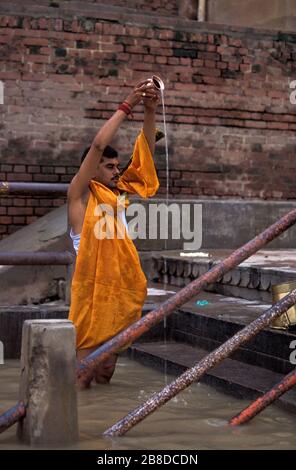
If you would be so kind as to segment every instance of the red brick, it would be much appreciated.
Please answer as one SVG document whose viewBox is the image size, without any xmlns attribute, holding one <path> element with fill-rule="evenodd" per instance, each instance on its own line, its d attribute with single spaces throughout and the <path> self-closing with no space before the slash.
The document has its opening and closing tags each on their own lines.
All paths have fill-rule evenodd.
<svg viewBox="0 0 296 470">
<path fill-rule="evenodd" d="M 33 213 L 33 209 L 29 207 L 9 207 L 8 210 L 8 215 L 30 215 Z"/>
<path fill-rule="evenodd" d="M 267 124 L 265 122 L 255 121 L 246 120 L 245 123 L 246 127 L 251 127 L 261 129 L 263 129 L 267 127 Z"/>
<path fill-rule="evenodd" d="M 192 189 L 190 188 L 186 188 L 182 187 L 180 192 L 181 194 L 185 194 L 189 195 L 187 194 L 192 194 Z"/>
<path fill-rule="evenodd" d="M 207 69 L 207 67 L 210 68 L 215 68 L 217 63 L 217 62 L 210 60 L 205 60 L 205 63 L 204 64 Z"/>
<path fill-rule="evenodd" d="M 51 207 L 53 204 L 53 200 L 51 199 L 40 199 L 39 202 L 39 206 L 42 207 Z"/>
<path fill-rule="evenodd" d="M 199 67 L 201 68 L 198 68 L 197 73 L 201 75 L 210 76 L 214 76 L 216 77 L 221 76 L 221 71 L 217 69 L 207 68 L 203 67 Z"/>
<path fill-rule="evenodd" d="M 66 172 L 66 168 L 64 167 L 55 167 L 54 170 L 55 173 L 58 174 L 65 174 Z"/>
<path fill-rule="evenodd" d="M 243 45 L 241 40 L 240 39 L 230 38 L 229 39 L 229 44 L 230 46 L 239 47 L 241 48 Z"/>
<path fill-rule="evenodd" d="M 67 202 L 66 201 L 67 198 L 66 197 L 63 199 L 55 199 L 53 202 L 53 206 L 55 207 L 59 207 Z"/>
<path fill-rule="evenodd" d="M 29 165 L 27 169 L 28 173 L 39 173 L 40 171 L 40 166 L 31 166 Z"/>
<path fill-rule="evenodd" d="M 23 198 L 15 198 L 13 204 L 15 205 L 13 206 L 20 207 L 24 207 L 26 204 L 26 200 Z"/>
<path fill-rule="evenodd" d="M 166 60 L 168 60 L 168 64 L 173 65 L 178 65 L 180 63 L 180 59 L 176 57 L 170 57 Z"/>
<path fill-rule="evenodd" d="M 32 175 L 31 175 L 27 173 L 8 173 L 7 176 L 7 181 L 24 182 L 28 182 L 32 181 Z"/>
<path fill-rule="evenodd" d="M 145 54 L 149 51 L 148 50 L 146 47 L 140 46 L 127 46 L 126 45 L 125 50 L 127 53 L 136 54 Z M 159 50 L 158 51 L 159 53 Z"/>
<path fill-rule="evenodd" d="M 59 181 L 63 183 L 69 183 L 72 179 L 72 175 L 60 175 L 60 179 Z"/>
<path fill-rule="evenodd" d="M 11 172 L 13 168 L 13 166 L 12 165 L 2 164 L 1 166 L 0 164 L 0 168 L 2 172 Z"/>
<path fill-rule="evenodd" d="M 1 194 L 0 203 L 0 205 L 5 207 L 9 206 L 13 204 L 13 200 L 12 199 L 5 196 L 4 198 Z"/>
<path fill-rule="evenodd" d="M 44 38 L 30 37 L 26 37 L 28 38 L 24 38 L 22 42 L 23 42 L 23 44 L 28 46 L 32 45 L 43 46 L 48 46 L 49 44 L 49 40 Z"/>
<path fill-rule="evenodd" d="M 170 193 L 173 194 L 180 194 L 181 188 L 179 187 L 173 187 L 171 188 L 170 189 Z"/>
<path fill-rule="evenodd" d="M 22 224 L 22 225 L 26 223 L 26 218 L 23 216 L 17 216 L 13 217 L 13 224 Z"/>
<path fill-rule="evenodd" d="M 168 58 L 166 57 L 159 56 L 158 58 L 158 56 L 155 58 L 155 62 L 161 64 L 167 64 L 168 60 Z"/>
<path fill-rule="evenodd" d="M 0 225 L 2 225 L 3 223 L 3 225 L 7 224 L 7 225 L 12 223 L 12 217 L 5 216 L 1 216 L 0 219 Z"/>
<path fill-rule="evenodd" d="M 56 175 L 50 174 L 52 175 L 45 174 L 47 175 L 41 174 L 34 174 L 33 177 L 33 181 L 36 182 L 46 182 L 50 183 L 51 182 L 53 183 L 58 181 L 58 175 Z"/>
<path fill-rule="evenodd" d="M 26 206 L 33 207 L 39 206 L 39 200 L 37 198 L 33 199 L 27 198 L 26 201 Z"/>
<path fill-rule="evenodd" d="M 287 130 L 289 128 L 289 124 L 284 122 L 271 122 L 267 123 L 267 129 L 272 129 Z"/>
<path fill-rule="evenodd" d="M 176 179 L 180 178 L 181 174 L 181 172 L 179 171 L 171 171 L 170 173 L 170 177 L 172 178 L 176 178 Z"/>
<path fill-rule="evenodd" d="M 73 175 L 77 173 L 78 169 L 78 167 L 67 167 L 67 174 Z"/>
<path fill-rule="evenodd" d="M 250 65 L 248 64 L 240 64 L 240 66 L 239 67 L 242 72 L 246 73 L 250 73 L 252 69 Z"/>
<path fill-rule="evenodd" d="M 14 172 L 21 173 L 25 173 L 26 171 L 26 166 L 22 165 L 14 165 L 13 170 Z"/>
</svg>

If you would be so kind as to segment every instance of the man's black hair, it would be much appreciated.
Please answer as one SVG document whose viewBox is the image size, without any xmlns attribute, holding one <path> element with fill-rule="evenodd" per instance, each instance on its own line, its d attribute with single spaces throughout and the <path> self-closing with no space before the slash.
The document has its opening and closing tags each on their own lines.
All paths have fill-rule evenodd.
<svg viewBox="0 0 296 470">
<path fill-rule="evenodd" d="M 112 147 L 108 145 L 107 145 L 104 150 L 103 153 L 103 157 L 110 158 L 117 158 L 118 156 L 118 152 Z M 80 161 L 81 165 L 87 155 L 91 147 L 92 146 L 88 146 L 84 151 L 81 157 L 81 163 Z"/>
</svg>

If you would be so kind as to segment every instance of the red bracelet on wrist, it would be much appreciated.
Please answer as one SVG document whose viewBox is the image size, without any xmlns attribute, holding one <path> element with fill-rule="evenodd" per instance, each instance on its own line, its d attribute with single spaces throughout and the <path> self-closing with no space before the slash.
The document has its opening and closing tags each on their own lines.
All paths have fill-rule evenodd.
<svg viewBox="0 0 296 470">
<path fill-rule="evenodd" d="M 123 111 L 126 115 L 131 117 L 132 118 L 133 118 L 132 111 L 132 109 L 129 103 L 125 101 L 120 105 L 119 105 L 118 109 Z"/>
</svg>

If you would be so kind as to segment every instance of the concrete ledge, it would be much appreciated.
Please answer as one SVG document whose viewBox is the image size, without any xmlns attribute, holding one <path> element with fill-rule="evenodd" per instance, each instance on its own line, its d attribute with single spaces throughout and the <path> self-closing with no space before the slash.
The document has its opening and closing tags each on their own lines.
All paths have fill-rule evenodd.
<svg viewBox="0 0 296 470">
<path fill-rule="evenodd" d="M 288 32 L 278 31 L 271 29 L 264 28 L 244 27 L 204 22 L 199 22 L 195 20 L 184 19 L 177 16 L 168 16 L 160 15 L 156 12 L 137 12 L 133 9 L 124 7 L 101 4 L 84 4 L 80 1 L 62 2 L 59 8 L 50 8 L 45 5 L 36 5 L 36 3 L 26 1 L 24 5 L 14 2 L 6 2 L 0 5 L 0 13 L 35 17 L 58 18 L 73 19 L 73 17 L 85 17 L 108 21 L 121 24 L 131 23 L 139 25 L 163 28 L 171 28 L 180 31 L 198 32 L 207 34 L 214 33 L 228 34 L 239 37 L 246 35 L 251 38 L 254 37 L 259 39 L 268 37 L 277 40 L 296 40 L 295 31 Z"/>
<path fill-rule="evenodd" d="M 229 296 L 239 297 L 250 300 L 259 300 L 272 303 L 271 286 L 281 283 L 296 280 L 296 250 L 261 250 L 242 263 L 230 272 L 226 274 L 215 283 L 209 286 L 206 290 Z M 152 259 L 149 264 L 147 257 L 143 257 L 150 280 L 179 287 L 183 287 L 209 270 L 222 260 L 231 254 L 232 250 L 213 250 L 209 249 L 209 258 L 200 258 L 197 256 L 193 258 L 185 257 L 181 257 L 177 251 L 153 253 Z"/>
</svg>

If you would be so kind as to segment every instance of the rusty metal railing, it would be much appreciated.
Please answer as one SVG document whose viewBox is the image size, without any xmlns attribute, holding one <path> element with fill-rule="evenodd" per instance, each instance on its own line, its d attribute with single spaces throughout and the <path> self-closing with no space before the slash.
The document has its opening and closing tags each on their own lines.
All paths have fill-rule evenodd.
<svg viewBox="0 0 296 470">
<path fill-rule="evenodd" d="M 65 304 L 69 306 L 70 300 L 70 284 L 75 257 L 73 254 L 67 251 L 61 252 L 57 252 L 53 251 L 45 252 L 39 251 L 41 252 L 0 252 L 0 265 L 5 266 L 38 266 L 36 265 L 45 266 L 52 265 L 59 266 L 66 266 L 66 279 L 65 300 Z"/>
<path fill-rule="evenodd" d="M 235 251 L 224 260 L 218 263 L 207 272 L 192 282 L 158 307 L 130 326 L 125 330 L 98 348 L 98 349 L 81 361 L 78 367 L 77 376 L 78 381 L 81 385 L 89 383 L 95 368 L 103 361 L 129 343 L 134 341 L 144 333 L 157 324 L 164 318 L 172 313 L 176 309 L 188 301 L 203 290 L 210 284 L 215 282 L 224 275 L 278 236 L 290 227 L 296 223 L 296 210 L 295 208 L 250 241 Z"/>
<path fill-rule="evenodd" d="M 157 409 L 163 405 L 194 382 L 199 381 L 205 373 L 220 363 L 242 345 L 254 337 L 259 332 L 269 325 L 272 321 L 278 317 L 296 303 L 296 289 L 282 299 L 267 310 L 259 317 L 241 330 L 191 368 L 184 372 L 184 373 L 158 393 L 153 394 L 145 403 L 139 406 L 103 433 L 104 437 L 119 436 L 123 435 Z"/>
<path fill-rule="evenodd" d="M 0 416 L 0 433 L 1 433 L 10 427 L 24 417 L 26 413 L 25 406 L 23 402 L 18 402 L 15 406 L 11 408 Z"/>
<path fill-rule="evenodd" d="M 68 184 L 52 183 L 44 183 L 16 182 L 6 182 L 1 181 L 0 184 L 0 196 L 7 195 L 38 195 L 43 196 L 57 194 L 66 195 L 69 186 Z"/>
<path fill-rule="evenodd" d="M 296 369 L 287 375 L 278 383 L 263 395 L 257 399 L 238 414 L 233 417 L 229 422 L 229 425 L 234 426 L 240 425 L 246 423 L 252 419 L 258 414 L 282 395 L 288 391 L 296 385 Z"/>
<path fill-rule="evenodd" d="M 75 257 L 72 253 L 66 251 L 64 252 L 57 252 L 51 251 L 47 252 L 43 252 L 0 252 L 0 265 L 66 265 L 70 265 L 74 263 Z"/>
</svg>

